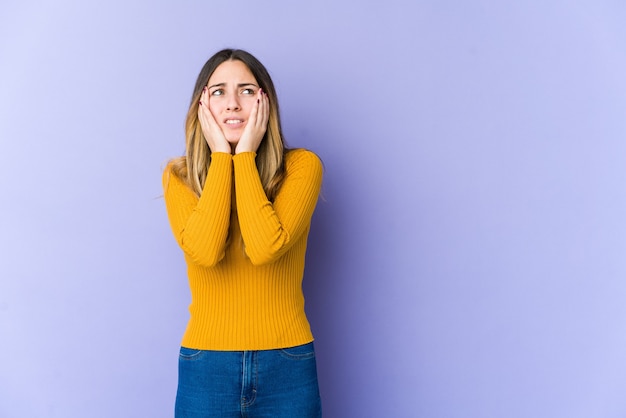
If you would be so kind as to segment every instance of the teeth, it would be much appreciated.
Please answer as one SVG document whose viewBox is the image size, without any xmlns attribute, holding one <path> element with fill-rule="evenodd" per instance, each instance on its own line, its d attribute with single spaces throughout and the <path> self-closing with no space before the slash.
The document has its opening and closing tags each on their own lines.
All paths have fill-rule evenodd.
<svg viewBox="0 0 626 418">
<path fill-rule="evenodd" d="M 239 120 L 228 120 L 227 119 L 226 124 L 235 124 L 240 123 L 243 121 Z"/>
</svg>

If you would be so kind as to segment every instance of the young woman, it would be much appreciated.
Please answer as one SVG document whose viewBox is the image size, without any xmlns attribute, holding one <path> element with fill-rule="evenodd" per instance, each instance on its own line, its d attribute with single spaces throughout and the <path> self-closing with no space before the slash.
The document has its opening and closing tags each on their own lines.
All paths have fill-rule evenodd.
<svg viewBox="0 0 626 418">
<path fill-rule="evenodd" d="M 314 153 L 301 149 L 286 150 L 282 134 L 276 92 L 267 70 L 255 57 L 245 51 L 226 49 L 217 53 L 206 62 L 197 79 L 186 121 L 186 155 L 172 160 L 164 170 L 163 183 L 166 206 L 173 233 L 185 256 L 191 293 L 190 318 L 182 340 L 179 361 L 179 378 L 176 402 L 176 417 L 320 417 L 321 410 L 312 333 L 304 311 L 304 300 L 301 288 L 308 232 L 322 182 L 322 164 Z"/>
</svg>

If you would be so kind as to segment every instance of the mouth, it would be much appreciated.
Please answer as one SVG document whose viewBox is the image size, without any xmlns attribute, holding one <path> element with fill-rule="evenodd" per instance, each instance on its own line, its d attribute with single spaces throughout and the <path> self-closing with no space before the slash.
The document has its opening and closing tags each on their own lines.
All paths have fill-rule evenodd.
<svg viewBox="0 0 626 418">
<path fill-rule="evenodd" d="M 239 119 L 228 119 L 223 122 L 227 125 L 238 125 L 243 123 L 243 120 Z"/>
</svg>

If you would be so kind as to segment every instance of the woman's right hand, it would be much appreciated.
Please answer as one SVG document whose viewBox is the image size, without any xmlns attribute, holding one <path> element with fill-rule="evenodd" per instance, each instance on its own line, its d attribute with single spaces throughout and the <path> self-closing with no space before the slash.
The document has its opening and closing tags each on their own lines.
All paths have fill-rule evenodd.
<svg viewBox="0 0 626 418">
<path fill-rule="evenodd" d="M 198 110 L 198 116 L 204 137 L 212 153 L 213 152 L 217 152 L 232 153 L 231 145 L 226 139 L 221 129 L 215 120 L 209 108 L 209 104 L 210 96 L 207 88 L 205 87 L 201 95 Z"/>
</svg>

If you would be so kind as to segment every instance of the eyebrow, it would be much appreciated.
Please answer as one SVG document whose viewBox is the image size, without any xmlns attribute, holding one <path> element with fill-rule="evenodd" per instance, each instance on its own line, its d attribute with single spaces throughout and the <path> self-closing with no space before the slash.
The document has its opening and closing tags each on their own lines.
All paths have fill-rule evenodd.
<svg viewBox="0 0 626 418">
<path fill-rule="evenodd" d="M 259 86 L 253 83 L 241 83 L 236 86 L 239 88 L 249 86 L 253 86 L 258 88 Z M 227 84 L 225 83 L 220 83 L 209 86 L 208 88 L 221 87 L 223 87 Z"/>
</svg>

